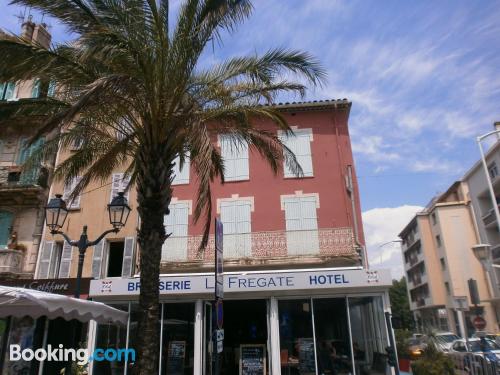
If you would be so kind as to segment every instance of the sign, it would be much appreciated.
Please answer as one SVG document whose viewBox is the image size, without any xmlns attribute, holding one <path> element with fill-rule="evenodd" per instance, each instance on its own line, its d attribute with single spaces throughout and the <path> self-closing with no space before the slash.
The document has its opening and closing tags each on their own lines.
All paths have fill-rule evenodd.
<svg viewBox="0 0 500 375">
<path fill-rule="evenodd" d="M 264 292 L 268 295 L 273 292 L 292 291 L 303 291 L 309 293 L 318 290 L 332 289 L 333 290 L 359 288 L 390 287 L 392 283 L 390 270 L 377 270 L 379 282 L 375 284 L 371 282 L 374 272 L 361 269 L 322 269 L 317 271 L 284 270 L 269 272 L 226 273 L 224 280 L 224 290 L 228 293 L 235 293 L 250 292 L 255 293 Z M 199 273 L 201 274 L 161 276 L 159 282 L 160 295 L 204 295 L 208 298 L 214 293 L 215 289 L 213 273 Z M 109 279 L 92 280 L 90 284 L 90 296 L 94 297 L 133 296 L 138 296 L 140 292 L 140 283 L 139 278 L 113 278 Z"/>
<path fill-rule="evenodd" d="M 215 275 L 215 298 L 223 298 L 224 290 L 223 264 L 223 223 L 217 217 L 215 220 Z"/>
<path fill-rule="evenodd" d="M 240 364 L 239 375 L 266 375 L 266 346 L 261 344 L 244 344 L 240 346 Z"/>
<path fill-rule="evenodd" d="M 486 328 L 486 323 L 485 319 L 480 316 L 476 316 L 472 321 L 473 324 L 476 330 L 482 331 L 483 330 Z"/>
<path fill-rule="evenodd" d="M 168 345 L 167 368 L 167 373 L 170 375 L 184 375 L 184 369 L 186 342 L 184 341 L 170 341 Z"/>
<path fill-rule="evenodd" d="M 454 297 L 454 306 L 457 311 L 465 311 L 469 310 L 468 301 L 466 296 L 456 296 L 458 297 Z"/>
<path fill-rule="evenodd" d="M 12 287 L 16 287 L 30 289 L 45 292 L 64 295 L 72 296 L 75 294 L 76 286 L 76 278 L 62 278 L 60 279 L 16 279 L 0 280 L 0 285 Z M 81 278 L 81 294 L 89 294 L 90 282 L 93 278 Z"/>
<path fill-rule="evenodd" d="M 220 329 L 218 330 L 222 330 L 223 326 L 223 303 L 221 299 L 218 299 L 216 302 L 216 309 L 217 327 Z"/>
<path fill-rule="evenodd" d="M 314 342 L 312 338 L 301 338 L 298 340 L 299 350 L 299 368 L 300 374 L 307 375 L 314 375 L 316 371 L 315 358 L 314 346 Z"/>
</svg>

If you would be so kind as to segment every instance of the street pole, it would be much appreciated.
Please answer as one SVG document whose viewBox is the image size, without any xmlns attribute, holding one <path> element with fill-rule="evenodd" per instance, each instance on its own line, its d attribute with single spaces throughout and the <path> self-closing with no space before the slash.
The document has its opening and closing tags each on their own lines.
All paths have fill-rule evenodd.
<svg viewBox="0 0 500 375">
<path fill-rule="evenodd" d="M 480 152 L 483 167 L 490 195 L 491 200 L 493 207 L 496 219 L 497 225 L 498 230 L 500 231 L 500 211 L 499 209 L 491 179 L 488 169 L 487 163 L 482 145 L 482 140 L 487 137 L 491 135 L 500 133 L 500 131 L 494 131 L 477 138 L 478 145 Z"/>
</svg>

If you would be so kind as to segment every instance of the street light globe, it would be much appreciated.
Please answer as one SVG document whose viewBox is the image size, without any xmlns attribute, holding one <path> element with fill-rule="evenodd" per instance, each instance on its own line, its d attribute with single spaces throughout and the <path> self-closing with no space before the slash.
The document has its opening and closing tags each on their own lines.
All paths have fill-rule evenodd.
<svg viewBox="0 0 500 375">
<path fill-rule="evenodd" d="M 128 205 L 128 201 L 125 197 L 123 192 L 119 192 L 117 196 L 116 195 L 108 206 L 109 217 L 111 225 L 116 229 L 121 229 L 126 223 L 128 219 L 131 209 Z"/>
<path fill-rule="evenodd" d="M 477 244 L 472 247 L 472 250 L 475 256 L 480 262 L 485 262 L 488 258 L 489 250 L 491 246 L 490 244 Z"/>
<path fill-rule="evenodd" d="M 51 233 L 57 232 L 58 230 L 62 228 L 66 219 L 68 212 L 65 201 L 62 199 L 62 195 L 56 193 L 56 196 L 50 200 L 48 204 L 45 208 L 46 218 L 46 223 L 47 227 L 51 230 Z"/>
</svg>

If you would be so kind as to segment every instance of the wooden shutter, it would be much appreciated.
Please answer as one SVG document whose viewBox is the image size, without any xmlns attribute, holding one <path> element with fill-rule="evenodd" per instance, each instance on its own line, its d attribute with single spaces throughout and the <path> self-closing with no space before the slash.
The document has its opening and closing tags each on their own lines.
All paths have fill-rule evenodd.
<svg viewBox="0 0 500 375">
<path fill-rule="evenodd" d="M 29 157 L 30 149 L 27 145 L 27 139 L 22 137 L 19 141 L 19 146 L 17 162 L 18 165 L 23 165 L 26 160 Z"/>
<path fill-rule="evenodd" d="M 48 97 L 54 97 L 55 93 L 56 85 L 54 81 L 50 81 L 49 84 L 47 94 Z"/>
<path fill-rule="evenodd" d="M 0 211 L 0 249 L 6 247 L 9 241 L 10 229 L 12 225 L 13 218 L 13 214 L 10 212 L 4 211 Z"/>
<path fill-rule="evenodd" d="M 32 98 L 39 98 L 40 94 L 41 85 L 41 81 L 39 79 L 35 79 L 33 83 L 31 95 Z"/>
<path fill-rule="evenodd" d="M 94 246 L 92 261 L 92 277 L 97 279 L 101 278 L 101 274 L 103 255 L 104 243 L 106 242 L 103 240 Z"/>
<path fill-rule="evenodd" d="M 298 163 L 302 168 L 304 177 L 309 177 L 313 176 L 312 156 L 311 147 L 312 131 L 309 129 L 303 129 L 294 131 L 294 135 L 284 135 L 279 137 L 282 141 L 294 154 Z M 284 173 L 285 177 L 297 177 L 288 167 L 285 160 L 284 165 Z"/>
<path fill-rule="evenodd" d="M 312 196 L 307 196 L 301 197 L 292 197 L 284 199 L 285 214 L 287 237 L 287 249 L 289 255 L 296 255 L 315 254 L 319 252 L 319 241 L 317 227 L 316 204 L 317 206 L 316 197 Z"/>
<path fill-rule="evenodd" d="M 112 176 L 112 180 L 111 191 L 109 200 L 110 204 L 112 200 L 115 196 L 117 196 L 119 192 L 125 192 L 124 197 L 125 195 L 125 198 L 129 199 L 129 192 L 128 185 L 130 181 L 131 176 L 124 177 L 124 173 L 114 173 Z"/>
<path fill-rule="evenodd" d="M 76 177 L 71 181 L 67 184 L 65 184 L 63 192 L 63 200 L 65 200 L 69 209 L 76 209 L 80 207 L 80 201 L 81 195 L 79 195 L 74 199 L 72 201 L 68 201 L 69 197 L 71 193 L 74 189 L 81 179 L 81 177 Z"/>
<path fill-rule="evenodd" d="M 4 98 L 4 92 L 6 87 L 6 83 L 4 83 L 0 82 L 0 100 L 3 100 Z"/>
<path fill-rule="evenodd" d="M 15 87 L 15 83 L 11 82 L 8 82 L 7 85 L 5 92 L 4 98 L 5 100 L 14 99 Z"/>
<path fill-rule="evenodd" d="M 44 279 L 48 278 L 50 266 L 51 259 L 53 251 L 54 243 L 53 241 L 46 241 L 41 244 L 40 250 L 40 258 L 38 268 L 38 273 L 37 278 Z"/>
<path fill-rule="evenodd" d="M 183 165 L 182 169 L 180 169 L 180 158 L 178 155 L 174 160 L 175 164 L 173 168 L 173 172 L 175 177 L 172 183 L 174 185 L 184 184 L 188 184 L 189 183 L 190 171 L 190 166 L 189 153 L 185 156 L 185 161 Z"/>
<path fill-rule="evenodd" d="M 224 176 L 227 181 L 232 181 L 245 180 L 249 178 L 248 151 L 248 143 L 239 144 L 231 139 L 231 135 L 220 135 L 219 141 L 221 148 L 221 155 L 224 162 L 225 170 Z"/>
<path fill-rule="evenodd" d="M 122 277 L 128 277 L 132 276 L 133 266 L 134 241 L 134 237 L 126 237 L 124 243 L 124 249 L 122 267 Z"/>
<path fill-rule="evenodd" d="M 301 213 L 300 200 L 295 197 L 291 197 L 284 200 L 285 215 L 286 225 L 286 230 L 289 231 L 302 230 Z"/>
<path fill-rule="evenodd" d="M 316 198 L 312 196 L 308 197 L 303 197 L 300 199 L 301 219 L 301 229 L 306 230 L 316 230 L 317 228 L 316 203 Z"/>
<path fill-rule="evenodd" d="M 224 232 L 223 242 L 225 256 L 228 258 L 239 258 L 249 256 L 251 255 L 251 202 L 244 200 L 234 200 L 230 201 L 221 201 L 221 220 L 223 224 Z"/>
<path fill-rule="evenodd" d="M 72 256 L 73 250 L 71 245 L 66 241 L 64 241 L 63 247 L 62 251 L 58 277 L 61 278 L 66 278 L 70 277 L 70 275 Z"/>
<path fill-rule="evenodd" d="M 167 234 L 172 233 L 172 236 L 165 241 L 162 247 L 162 260 L 172 261 L 179 260 L 187 260 L 188 221 L 189 209 L 188 203 L 181 202 L 179 203 L 171 204 L 169 208 L 170 210 L 170 214 L 164 216 L 164 223 Z"/>
</svg>

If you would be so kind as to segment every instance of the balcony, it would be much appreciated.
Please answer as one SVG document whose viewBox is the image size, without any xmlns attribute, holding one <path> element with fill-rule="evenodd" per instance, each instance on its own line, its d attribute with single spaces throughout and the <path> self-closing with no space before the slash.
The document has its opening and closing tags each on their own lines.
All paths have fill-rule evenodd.
<svg viewBox="0 0 500 375">
<path fill-rule="evenodd" d="M 47 168 L 41 168 L 35 171 L 22 172 L 20 167 L 16 166 L 9 167 L 0 167 L 0 202 L 5 205 L 26 206 L 35 206 L 39 204 L 40 194 L 47 187 L 48 173 Z"/>
<path fill-rule="evenodd" d="M 22 267 L 24 255 L 24 251 L 20 250 L 6 249 L 2 249 L 0 252 L 0 276 L 5 277 L 10 277 L 18 275 L 22 272 Z"/>
<path fill-rule="evenodd" d="M 489 228 L 490 227 L 496 225 L 496 219 L 494 211 L 494 210 L 492 207 L 486 214 L 482 216 L 482 220 L 485 227 Z"/>
<path fill-rule="evenodd" d="M 359 253 L 354 240 L 354 236 L 351 228 L 327 228 L 315 230 L 256 232 L 228 235 L 224 235 L 224 259 L 227 267 L 244 265 L 255 266 L 267 264 L 280 265 L 289 265 L 293 263 L 309 264 L 322 264 L 342 261 L 346 264 L 353 265 L 359 265 Z M 214 256 L 214 236 L 210 235 L 207 248 L 203 251 L 198 250 L 202 236 L 170 237 L 165 243 L 162 255 L 162 268 L 168 268 L 173 265 L 177 268 L 205 264 L 213 266 Z"/>
</svg>

